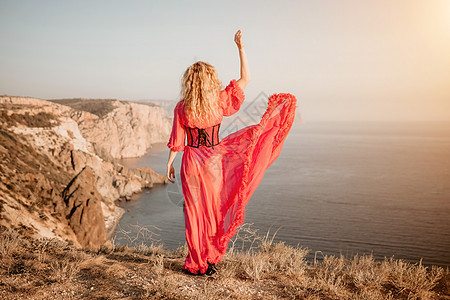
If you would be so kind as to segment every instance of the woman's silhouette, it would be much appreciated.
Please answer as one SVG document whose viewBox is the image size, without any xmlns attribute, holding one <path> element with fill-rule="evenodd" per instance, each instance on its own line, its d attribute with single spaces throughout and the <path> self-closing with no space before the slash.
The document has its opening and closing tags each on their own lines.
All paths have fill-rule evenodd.
<svg viewBox="0 0 450 300">
<path fill-rule="evenodd" d="M 196 274 L 211 274 L 215 272 L 215 264 L 220 262 L 227 249 L 229 241 L 243 221 L 246 204 L 262 179 L 265 171 L 279 155 L 285 140 L 294 120 L 297 99 L 289 93 L 274 94 L 269 97 L 268 106 L 259 123 L 238 130 L 219 141 L 219 130 L 223 116 L 230 116 L 238 111 L 245 98 L 243 90 L 250 80 L 250 75 L 246 55 L 242 41 L 242 33 L 239 29 L 235 35 L 235 41 L 239 50 L 240 62 L 240 80 L 233 79 L 223 90 L 215 68 L 207 63 L 199 61 L 190 66 L 185 72 L 182 79 L 181 98 L 174 110 L 173 126 L 168 145 L 170 152 L 167 167 L 167 176 L 169 181 L 174 182 L 175 174 L 173 163 L 177 152 L 183 151 L 180 173 L 184 200 L 185 232 L 189 252 L 183 268 L 186 272 Z"/>
</svg>

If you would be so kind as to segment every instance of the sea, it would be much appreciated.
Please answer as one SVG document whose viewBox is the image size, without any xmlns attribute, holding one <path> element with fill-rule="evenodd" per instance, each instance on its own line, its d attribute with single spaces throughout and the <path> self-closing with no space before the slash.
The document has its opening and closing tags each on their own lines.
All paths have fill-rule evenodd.
<svg viewBox="0 0 450 300">
<path fill-rule="evenodd" d="M 295 122 L 289 134 L 279 157 L 266 171 L 263 179 L 247 204 L 244 222 L 247 230 L 259 236 L 269 236 L 273 241 L 310 249 L 307 260 L 319 259 L 327 255 L 344 256 L 351 259 L 354 255 L 372 254 L 377 261 L 392 258 L 425 265 L 450 266 L 450 122 L 395 122 L 338 121 L 334 122 Z M 113 238 L 116 244 L 147 243 L 160 242 L 166 249 L 173 249 L 185 244 L 181 184 L 179 174 L 182 152 L 175 159 L 176 180 L 175 184 L 157 185 L 144 191 L 133 200 L 119 203 L 126 211 L 120 221 Z M 131 168 L 149 167 L 164 175 L 169 152 L 166 144 L 155 144 L 145 156 L 139 158 L 121 159 L 121 163 Z"/>
</svg>

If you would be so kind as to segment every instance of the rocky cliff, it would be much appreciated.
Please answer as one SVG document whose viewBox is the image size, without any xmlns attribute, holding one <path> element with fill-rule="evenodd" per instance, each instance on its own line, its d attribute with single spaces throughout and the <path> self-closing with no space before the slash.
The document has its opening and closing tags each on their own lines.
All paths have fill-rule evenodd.
<svg viewBox="0 0 450 300">
<path fill-rule="evenodd" d="M 138 157 L 143 155 L 151 145 L 153 143 L 167 142 L 171 127 L 171 120 L 167 118 L 163 108 L 157 105 L 151 103 L 127 101 L 122 101 L 106 99 L 62 99 L 60 100 L 52 100 L 52 102 L 63 104 L 74 108 L 71 114 L 71 118 L 76 121 L 82 134 L 93 146 L 96 153 L 104 157 L 119 158 Z"/>
<path fill-rule="evenodd" d="M 40 99 L 2 96 L 0 100 L 0 225 L 17 228 L 24 234 L 34 237 L 56 237 L 71 241 L 78 247 L 96 248 L 108 241 L 124 211 L 114 203 L 119 199 L 128 199 L 134 194 L 156 183 L 166 183 L 165 177 L 148 168 L 129 169 L 115 162 L 110 158 L 142 155 L 151 143 L 167 140 L 171 122 L 163 115 L 158 115 L 159 107 L 134 103 L 125 103 L 115 100 L 108 101 L 111 106 L 94 104 L 102 110 L 92 110 L 94 113 L 82 109 Z M 135 151 L 130 145 L 139 145 Z M 150 132 L 146 133 L 139 127 L 145 128 Z M 108 131 L 108 126 L 116 128 Z"/>
</svg>

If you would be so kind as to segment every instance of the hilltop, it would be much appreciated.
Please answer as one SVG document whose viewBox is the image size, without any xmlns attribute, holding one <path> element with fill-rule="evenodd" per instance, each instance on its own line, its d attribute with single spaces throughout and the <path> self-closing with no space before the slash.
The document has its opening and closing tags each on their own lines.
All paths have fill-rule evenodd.
<svg viewBox="0 0 450 300">
<path fill-rule="evenodd" d="M 450 299 L 450 272 L 439 267 L 426 268 L 419 263 L 411 264 L 401 260 L 387 259 L 382 262 L 375 262 L 372 256 L 355 256 L 352 260 L 342 257 L 326 256 L 320 261 L 308 262 L 304 259 L 309 249 L 293 247 L 280 243 L 273 243 L 267 238 L 256 238 L 258 247 L 245 251 L 240 251 L 231 247 L 221 263 L 217 264 L 218 270 L 213 276 L 194 276 L 183 273 L 182 268 L 187 252 L 186 246 L 171 251 L 165 250 L 160 245 L 149 242 L 136 247 L 120 246 L 103 246 L 97 251 L 81 250 L 66 242 L 48 238 L 35 239 L 24 237 L 14 231 L 1 228 L 0 243 L 0 298 L 5 299 L 188 299 Z"/>
</svg>

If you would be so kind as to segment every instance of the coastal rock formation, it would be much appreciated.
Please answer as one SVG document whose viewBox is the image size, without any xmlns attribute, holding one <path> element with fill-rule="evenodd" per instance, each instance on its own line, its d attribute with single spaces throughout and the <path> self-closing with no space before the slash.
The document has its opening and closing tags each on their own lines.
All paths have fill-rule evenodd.
<svg viewBox="0 0 450 300">
<path fill-rule="evenodd" d="M 51 101 L 70 106 L 78 110 L 71 112 L 71 118 L 76 121 L 82 134 L 93 146 L 97 154 L 104 158 L 111 158 L 116 159 L 142 156 L 153 143 L 159 143 L 167 141 L 170 133 L 172 122 L 166 115 L 163 108 L 152 103 L 127 101 L 109 100 L 64 99 Z"/>
<path fill-rule="evenodd" d="M 75 234 L 79 243 L 84 247 L 91 248 L 97 248 L 105 242 L 107 237 L 106 230 L 101 204 L 101 196 L 95 187 L 94 175 L 92 170 L 89 166 L 85 166 L 70 182 L 63 191 L 62 195 L 64 203 L 64 215 Z"/>
<path fill-rule="evenodd" d="M 80 114 L 98 121 L 97 116 L 85 111 L 80 112 L 71 107 L 39 99 L 19 97 L 4 97 L 0 98 L 0 225 L 19 229 L 25 235 L 36 237 L 56 237 L 70 241 L 77 247 L 97 248 L 110 238 L 124 210 L 116 205 L 115 201 L 121 199 L 129 199 L 136 193 L 156 183 L 166 183 L 166 178 L 147 168 L 129 169 L 113 161 L 109 161 L 96 153 L 95 148 L 80 128 L 79 123 L 72 117 Z M 143 136 L 137 136 L 133 140 L 138 141 Z M 111 135 L 110 145 L 115 140 Z"/>
</svg>

